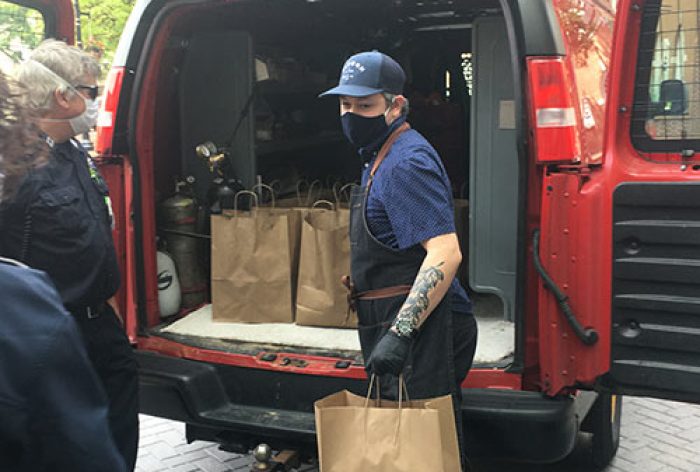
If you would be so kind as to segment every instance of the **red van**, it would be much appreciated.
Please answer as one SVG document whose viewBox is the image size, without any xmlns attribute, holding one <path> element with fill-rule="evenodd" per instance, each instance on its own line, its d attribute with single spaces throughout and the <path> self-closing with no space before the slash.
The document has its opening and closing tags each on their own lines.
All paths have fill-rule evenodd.
<svg viewBox="0 0 700 472">
<path fill-rule="evenodd" d="M 397 58 L 408 73 L 409 121 L 435 145 L 444 161 L 464 213 L 457 219 L 466 261 L 459 276 L 472 293 L 481 334 L 475 365 L 464 385 L 463 416 L 470 454 L 551 463 L 571 453 L 580 430 L 592 433 L 592 462 L 605 466 L 616 453 L 620 435 L 621 395 L 640 395 L 691 402 L 700 402 L 700 157 L 700 0 L 138 0 L 126 26 L 105 86 L 96 147 L 110 185 L 116 217 L 115 239 L 124 273 L 119 301 L 141 364 L 141 411 L 187 423 L 187 438 L 217 441 L 230 451 L 247 451 L 260 442 L 313 455 L 315 448 L 313 401 L 338 390 L 367 391 L 366 378 L 354 330 L 325 328 L 324 335 L 301 335 L 264 323 L 248 329 L 211 320 L 209 218 L 227 187 L 253 188 L 256 183 L 277 181 L 282 194 L 304 181 L 317 180 L 329 187 L 358 179 L 361 165 L 339 131 L 336 102 L 315 99 L 334 80 L 344 59 L 356 51 L 377 48 Z M 69 0 L 18 1 L 42 14 L 47 35 L 73 40 L 72 4 Z M 176 263 L 181 297 L 174 314 L 164 313 L 162 295 L 174 278 L 160 271 L 158 256 L 164 242 Z M 210 164 L 226 162 L 227 176 L 211 172 Z"/>
</svg>

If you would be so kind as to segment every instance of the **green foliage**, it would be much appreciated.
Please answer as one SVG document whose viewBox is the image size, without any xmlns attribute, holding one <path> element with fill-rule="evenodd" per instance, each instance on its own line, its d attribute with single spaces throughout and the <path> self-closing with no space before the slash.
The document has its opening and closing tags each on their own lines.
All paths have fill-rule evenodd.
<svg viewBox="0 0 700 472">
<path fill-rule="evenodd" d="M 82 38 L 84 47 L 88 48 L 92 46 L 103 51 L 102 63 L 106 65 L 110 63 L 117 45 L 125 23 L 133 7 L 135 0 L 80 0 Z"/>
<path fill-rule="evenodd" d="M 125 23 L 133 7 L 135 0 L 79 0 L 82 42 L 85 49 L 92 52 L 98 57 L 103 68 L 108 68 L 112 59 Z M 44 38 L 44 23 L 41 14 L 33 9 L 16 5 L 7 0 L 0 0 L 0 56 L 6 56 L 15 62 L 23 60 L 31 50 L 37 46 Z"/>
<path fill-rule="evenodd" d="M 0 1 L 0 52 L 7 56 L 15 62 L 24 59 L 28 53 L 42 41 L 44 36 L 44 24 L 42 16 L 37 11 L 2 1 Z"/>
</svg>

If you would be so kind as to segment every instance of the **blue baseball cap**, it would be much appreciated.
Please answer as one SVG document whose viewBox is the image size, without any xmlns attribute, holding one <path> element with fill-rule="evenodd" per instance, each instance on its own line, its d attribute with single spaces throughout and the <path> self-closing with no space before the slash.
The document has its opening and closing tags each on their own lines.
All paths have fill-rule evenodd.
<svg viewBox="0 0 700 472">
<path fill-rule="evenodd" d="M 362 97 L 379 93 L 402 94 L 406 76 L 400 65 L 393 59 L 387 55 L 375 50 L 359 53 L 350 57 L 345 63 L 342 69 L 338 86 L 326 91 L 319 95 L 319 97 L 337 95 L 356 97 Z"/>
</svg>

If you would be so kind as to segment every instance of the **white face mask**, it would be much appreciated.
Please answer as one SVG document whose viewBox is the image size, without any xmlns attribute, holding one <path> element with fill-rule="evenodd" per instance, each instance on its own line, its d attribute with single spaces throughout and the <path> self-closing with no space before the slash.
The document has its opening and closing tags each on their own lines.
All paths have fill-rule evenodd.
<svg viewBox="0 0 700 472">
<path fill-rule="evenodd" d="M 96 100 L 88 99 L 76 91 L 80 97 L 85 101 L 85 110 L 79 115 L 68 120 L 71 127 L 75 135 L 86 133 L 94 127 L 97 121 L 99 106 Z"/>
</svg>

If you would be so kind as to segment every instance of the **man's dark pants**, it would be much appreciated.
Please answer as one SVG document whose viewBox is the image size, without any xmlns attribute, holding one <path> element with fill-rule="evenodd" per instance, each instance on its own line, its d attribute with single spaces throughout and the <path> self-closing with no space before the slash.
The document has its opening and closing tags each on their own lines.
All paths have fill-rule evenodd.
<svg viewBox="0 0 700 472">
<path fill-rule="evenodd" d="M 115 443 L 123 457 L 129 471 L 134 469 L 137 455 L 139 430 L 138 419 L 138 366 L 131 346 L 122 326 L 112 308 L 106 302 L 96 317 L 89 317 L 85 312 L 73 313 L 82 333 L 90 360 L 100 379 L 109 400 L 109 421 Z"/>
</svg>

